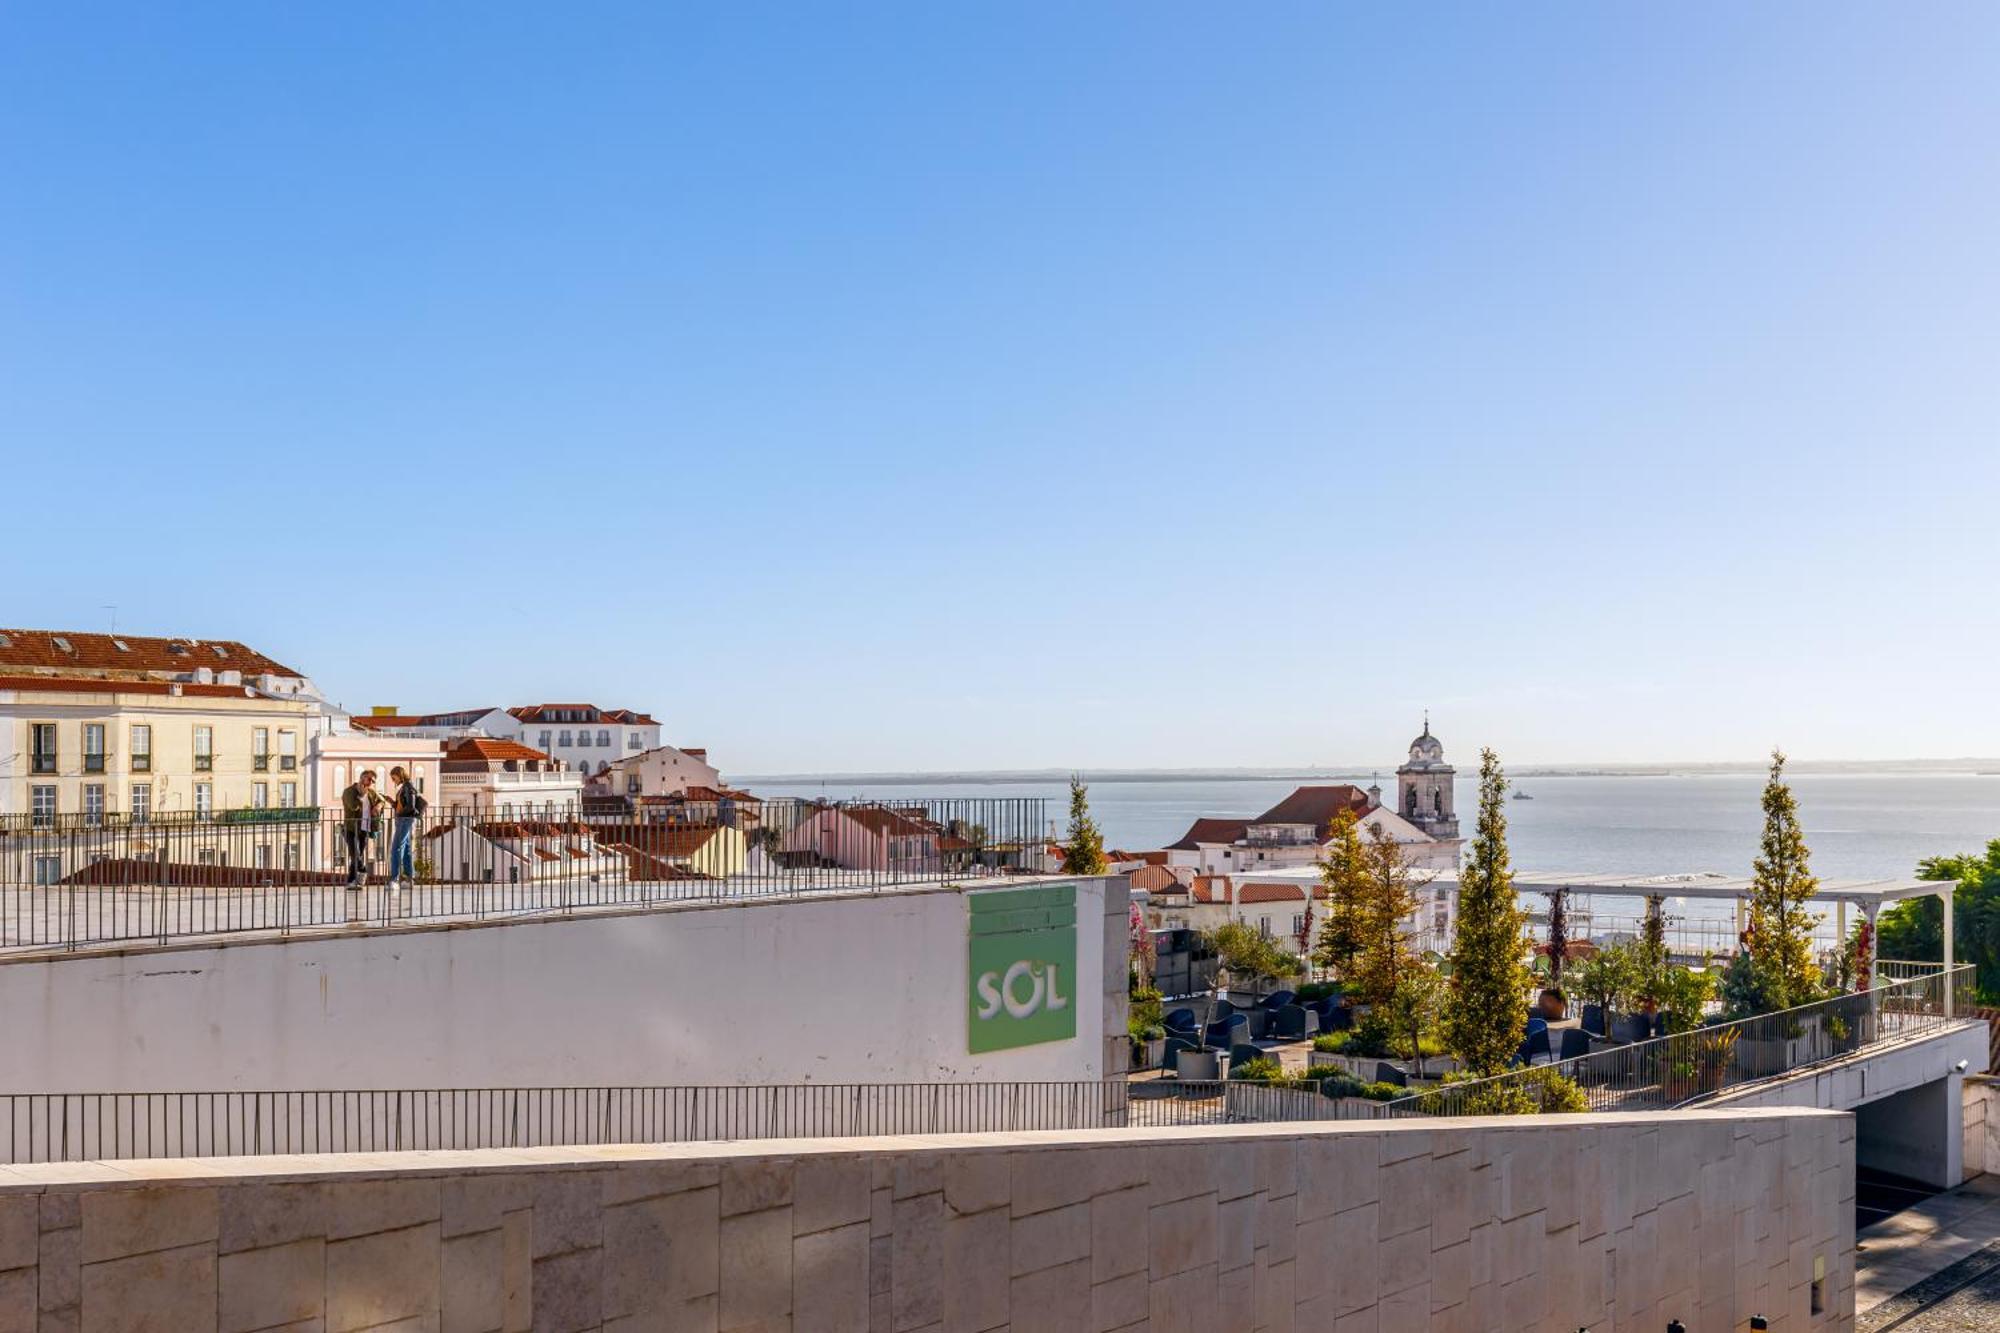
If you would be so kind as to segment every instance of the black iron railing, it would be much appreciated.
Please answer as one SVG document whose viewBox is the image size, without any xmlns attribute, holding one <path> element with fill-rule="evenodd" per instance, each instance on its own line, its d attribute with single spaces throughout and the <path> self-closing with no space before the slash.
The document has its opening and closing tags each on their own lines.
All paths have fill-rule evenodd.
<svg viewBox="0 0 2000 1333">
<path fill-rule="evenodd" d="M 872 890 L 905 884 L 1051 872 L 1045 801 L 1035 798 L 819 802 L 795 799 L 694 802 L 661 807 L 512 805 L 432 812 L 410 831 L 410 873 L 391 888 L 395 826 L 387 819 L 353 839 L 339 811 L 276 808 L 12 817 L 0 824 L 0 949 L 57 949 L 244 931 L 278 931 L 355 924 L 562 914 L 585 908 Z"/>
<path fill-rule="evenodd" d="M 1491 1078 L 1454 1083 L 1382 1105 L 1383 1115 L 1462 1116 L 1541 1104 L 1550 1075 L 1560 1075 L 1581 1090 L 1591 1111 L 1660 1111 L 1703 1101 L 1727 1090 L 1848 1056 L 1870 1046 L 1922 1035 L 1959 1022 L 1960 995 L 1969 996 L 1973 967 L 1963 964 L 1947 970 L 1932 964 L 1928 971 L 1898 979 L 1885 979 L 1869 990 L 1741 1020 L 1718 1022 L 1682 1033 L 1618 1045 L 1567 1060 L 1521 1068 Z"/>
<path fill-rule="evenodd" d="M 1164 1128 L 1272 1121 L 1325 1121 L 1366 1117 L 1366 1112 L 1304 1090 L 1268 1088 L 1244 1083 L 1104 1080 L 1065 1082 L 854 1084 L 399 1090 L 22 1094 L 0 1097 L 0 1163 L 433 1150 L 1113 1128 Z"/>
</svg>

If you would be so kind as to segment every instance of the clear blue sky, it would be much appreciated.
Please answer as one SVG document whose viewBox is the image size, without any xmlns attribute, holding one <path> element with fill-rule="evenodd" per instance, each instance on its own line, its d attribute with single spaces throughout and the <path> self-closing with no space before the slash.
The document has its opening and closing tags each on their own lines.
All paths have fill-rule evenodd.
<svg viewBox="0 0 2000 1333">
<path fill-rule="evenodd" d="M 1987 3 L 1446 6 L 1131 4 L 105 5 L 11 2 L 0 8 L 0 470 L 11 534 L 0 624 L 125 629 L 239 638 L 306 668 L 344 704 L 433 708 L 579 698 L 649 709 L 732 771 L 1390 761 L 1428 703 L 1457 755 L 1490 743 L 1514 761 L 1754 758 L 1776 740 L 1804 758 L 2000 753 L 2000 437 L 2000 10 Z"/>
</svg>

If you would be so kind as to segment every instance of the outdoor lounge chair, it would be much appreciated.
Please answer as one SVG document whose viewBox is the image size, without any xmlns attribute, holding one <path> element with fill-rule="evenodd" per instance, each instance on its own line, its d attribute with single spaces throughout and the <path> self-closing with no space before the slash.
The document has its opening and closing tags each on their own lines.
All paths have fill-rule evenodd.
<svg viewBox="0 0 2000 1333">
<path fill-rule="evenodd" d="M 1289 990 L 1280 990 L 1263 997 L 1258 1006 L 1273 1013 L 1289 1005 L 1296 1003 L 1296 992 Z"/>
<path fill-rule="evenodd" d="M 1226 1050 L 1235 1045 L 1248 1043 L 1250 1039 L 1249 1021 L 1243 1015 L 1236 1014 L 1211 1023 L 1205 1032 L 1205 1044 L 1219 1050 Z"/>
<path fill-rule="evenodd" d="M 1336 1002 L 1331 1004 L 1322 1013 L 1321 1030 L 1325 1032 L 1346 1031 L 1353 1027 L 1353 1010 Z"/>
<path fill-rule="evenodd" d="M 1563 1029 L 1561 1033 L 1561 1041 L 1556 1059 L 1565 1061 L 1589 1054 L 1591 1047 L 1591 1034 L 1580 1027 Z"/>
<path fill-rule="evenodd" d="M 1278 1040 L 1301 1039 L 1317 1034 L 1319 1028 L 1319 1014 L 1295 1004 L 1289 1004 L 1275 1011 L 1273 1018 L 1274 1032 Z"/>
<path fill-rule="evenodd" d="M 1550 1057 L 1552 1053 L 1549 1032 L 1546 1024 L 1531 1027 L 1522 1045 L 1510 1063 L 1518 1065 L 1532 1064 L 1537 1057 Z"/>
<path fill-rule="evenodd" d="M 1594 1004 L 1586 1004 L 1581 1007 L 1580 1023 L 1583 1030 L 1600 1037 L 1608 1036 L 1605 1012 L 1602 1006 Z"/>
<path fill-rule="evenodd" d="M 1374 1081 L 1390 1083 L 1402 1087 L 1408 1087 L 1408 1076 L 1406 1072 L 1395 1065 L 1385 1062 L 1377 1062 Z"/>
<path fill-rule="evenodd" d="M 1245 1042 L 1232 1045 L 1228 1052 L 1230 1067 L 1235 1068 L 1251 1060 L 1275 1058 L 1252 1043 Z"/>
<path fill-rule="evenodd" d="M 1170 1035 L 1180 1033 L 1197 1034 L 1201 1024 L 1192 1008 L 1180 1007 L 1167 1012 L 1162 1019 L 1162 1024 L 1168 1031 Z"/>
</svg>

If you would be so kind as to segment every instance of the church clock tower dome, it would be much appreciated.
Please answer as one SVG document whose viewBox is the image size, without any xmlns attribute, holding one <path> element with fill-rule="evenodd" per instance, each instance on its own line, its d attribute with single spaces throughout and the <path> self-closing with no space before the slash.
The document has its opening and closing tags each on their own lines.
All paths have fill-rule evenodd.
<svg viewBox="0 0 2000 1333">
<path fill-rule="evenodd" d="M 1408 762 L 1397 770 L 1398 800 L 1397 812 L 1413 825 L 1437 838 L 1449 839 L 1458 837 L 1458 824 L 1454 810 L 1453 782 L 1455 771 L 1445 760 L 1442 743 L 1431 733 L 1426 712 L 1422 733 L 1410 744 Z"/>
</svg>

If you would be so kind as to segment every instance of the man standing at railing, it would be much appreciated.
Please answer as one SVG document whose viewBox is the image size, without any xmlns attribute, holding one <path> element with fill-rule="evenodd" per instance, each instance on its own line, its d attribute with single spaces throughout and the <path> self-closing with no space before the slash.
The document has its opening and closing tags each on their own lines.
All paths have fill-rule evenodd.
<svg viewBox="0 0 2000 1333">
<path fill-rule="evenodd" d="M 375 789 L 376 775 L 373 770 L 364 770 L 342 794 L 343 816 L 343 838 L 349 862 L 349 876 L 346 888 L 351 891 L 360 889 L 365 881 L 370 844 L 378 828 L 379 812 L 389 808 L 389 802 Z"/>
</svg>

